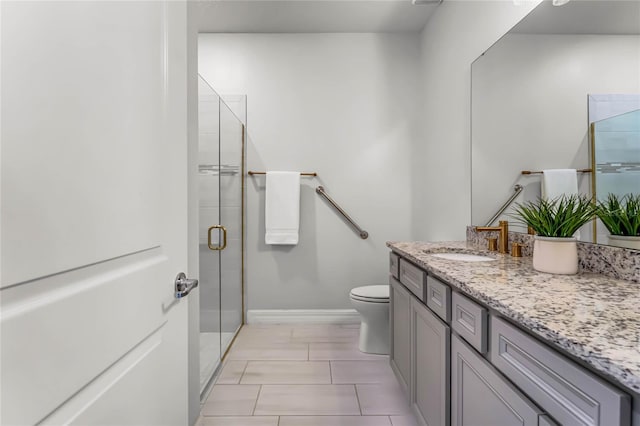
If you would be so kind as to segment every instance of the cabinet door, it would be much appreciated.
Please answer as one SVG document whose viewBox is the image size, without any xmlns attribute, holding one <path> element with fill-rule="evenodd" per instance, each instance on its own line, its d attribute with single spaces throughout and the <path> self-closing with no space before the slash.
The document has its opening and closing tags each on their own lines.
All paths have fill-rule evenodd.
<svg viewBox="0 0 640 426">
<path fill-rule="evenodd" d="M 409 395 L 410 377 L 410 314 L 411 294 L 396 280 L 390 277 L 390 303 L 391 339 L 390 364 L 398 379 L 400 384 L 407 395 Z"/>
<path fill-rule="evenodd" d="M 529 426 L 538 425 L 538 417 L 544 414 L 539 409 L 505 379 L 487 362 L 457 336 L 453 335 L 451 339 L 452 370 L 451 381 L 451 407 L 452 425 L 459 426 L 505 426 L 524 425 Z"/>
<path fill-rule="evenodd" d="M 413 297 L 411 303 L 411 369 L 412 373 L 411 392 L 411 403 L 421 420 L 428 426 L 447 426 L 449 422 L 449 416 L 450 400 L 449 396 L 450 386 L 450 328 L 427 308 Z"/>
</svg>

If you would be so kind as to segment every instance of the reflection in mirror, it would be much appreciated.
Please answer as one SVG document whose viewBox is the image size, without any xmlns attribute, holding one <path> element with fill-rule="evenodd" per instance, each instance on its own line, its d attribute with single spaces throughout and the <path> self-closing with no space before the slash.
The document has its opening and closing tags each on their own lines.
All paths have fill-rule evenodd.
<svg viewBox="0 0 640 426">
<path fill-rule="evenodd" d="M 471 130 L 472 224 L 484 225 L 514 192 L 514 185 L 522 185 L 523 191 L 516 197 L 515 202 L 534 201 L 541 195 L 541 174 L 522 175 L 522 171 L 537 171 L 549 169 L 591 169 L 588 107 L 588 95 L 594 93 L 638 94 L 640 89 L 640 20 L 633 18 L 640 14 L 640 1 L 572 1 L 561 7 L 553 7 L 550 1 L 544 1 L 472 64 Z M 591 195 L 592 173 L 578 173 L 578 192 Z M 495 220 L 510 220 L 510 229 L 519 232 L 527 232 L 511 218 L 512 207 Z M 593 227 L 589 224 L 581 230 L 581 241 L 594 241 Z"/>
<path fill-rule="evenodd" d="M 596 172 L 594 176 L 593 187 L 596 199 L 600 202 L 605 202 L 611 193 L 621 199 L 627 194 L 640 195 L 640 95 L 589 95 L 589 116 L 594 168 Z M 620 245 L 619 239 L 609 239 L 609 233 L 600 220 L 597 220 L 596 241 L 613 245 Z"/>
</svg>

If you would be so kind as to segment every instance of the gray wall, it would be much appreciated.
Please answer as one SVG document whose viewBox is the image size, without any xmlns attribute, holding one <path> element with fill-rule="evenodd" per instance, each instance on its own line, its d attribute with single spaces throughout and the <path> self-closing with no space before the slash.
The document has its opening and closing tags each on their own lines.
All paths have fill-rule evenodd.
<svg viewBox="0 0 640 426">
<path fill-rule="evenodd" d="M 539 3 L 534 1 L 517 6 L 510 1 L 446 1 L 440 4 L 422 32 L 421 43 L 421 90 L 423 115 L 421 139 L 414 143 L 412 157 L 413 203 L 412 240 L 461 240 L 465 238 L 465 228 L 471 220 L 470 130 L 470 75 L 471 63 Z"/>
<path fill-rule="evenodd" d="M 264 245 L 264 177 L 247 178 L 247 309 L 296 309 L 349 308 L 348 291 L 355 286 L 387 282 L 387 240 L 444 240 L 463 239 L 470 220 L 470 68 L 473 61 L 538 4 L 536 0 L 519 6 L 503 1 L 458 1 L 441 3 L 421 34 L 201 34 L 199 40 L 199 72 L 222 94 L 246 94 L 248 98 L 248 169 L 318 171 L 319 179 L 302 179 L 300 244 L 291 248 Z M 329 206 L 313 192 L 320 183 L 371 235 L 370 240 L 361 241 Z"/>
<path fill-rule="evenodd" d="M 316 171 L 318 179 L 302 178 L 300 243 L 296 246 L 269 246 L 264 244 L 264 177 L 247 177 L 247 224 L 246 277 L 248 309 L 320 309 L 351 308 L 348 293 L 352 287 L 387 282 L 387 240 L 410 240 L 411 173 L 409 167 L 412 141 L 418 138 L 420 116 L 418 99 L 419 39 L 416 35 L 370 34 L 202 34 L 199 39 L 199 71 L 220 94 L 246 94 L 249 142 L 247 158 L 249 170 L 283 170 Z M 363 241 L 313 189 L 322 184 L 327 191 L 371 236 Z"/>
</svg>

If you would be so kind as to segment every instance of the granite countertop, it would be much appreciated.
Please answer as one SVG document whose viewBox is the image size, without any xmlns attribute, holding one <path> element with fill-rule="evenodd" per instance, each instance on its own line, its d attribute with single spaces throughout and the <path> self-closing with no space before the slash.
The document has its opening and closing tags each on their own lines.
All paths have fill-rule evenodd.
<svg viewBox="0 0 640 426">
<path fill-rule="evenodd" d="M 640 284 L 591 273 L 580 273 L 576 275 L 557 275 L 538 272 L 533 269 L 531 256 L 518 258 L 495 253 L 488 254 L 498 260 L 486 262 L 466 262 L 441 259 L 428 254 L 453 251 L 483 254 L 487 253 L 463 242 L 387 242 L 388 248 L 444 280 L 461 291 L 482 302 L 554 346 L 582 360 L 593 369 L 604 374 L 634 392 L 640 394 Z"/>
</svg>

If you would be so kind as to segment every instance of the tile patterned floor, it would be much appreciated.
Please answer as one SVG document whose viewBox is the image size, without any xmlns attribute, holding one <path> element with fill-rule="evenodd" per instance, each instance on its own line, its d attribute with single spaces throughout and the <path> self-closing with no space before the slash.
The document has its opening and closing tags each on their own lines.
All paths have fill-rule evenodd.
<svg viewBox="0 0 640 426">
<path fill-rule="evenodd" d="M 359 329 L 355 325 L 245 325 L 230 351 L 222 370 L 207 400 L 203 405 L 197 426 L 418 426 L 389 366 L 387 356 L 363 354 L 357 348 Z"/>
</svg>

